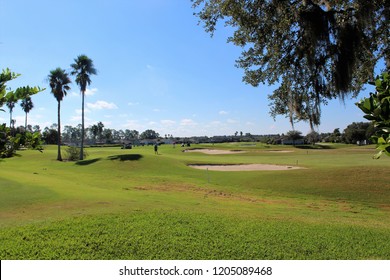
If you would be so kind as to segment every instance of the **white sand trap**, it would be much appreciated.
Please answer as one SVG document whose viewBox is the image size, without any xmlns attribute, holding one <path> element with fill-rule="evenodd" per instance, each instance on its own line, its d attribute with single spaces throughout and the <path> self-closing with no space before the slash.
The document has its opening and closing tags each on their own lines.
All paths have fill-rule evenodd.
<svg viewBox="0 0 390 280">
<path fill-rule="evenodd" d="M 213 171 L 265 171 L 290 170 L 303 169 L 302 167 L 296 166 L 279 165 L 261 164 L 243 164 L 221 165 L 216 165 L 198 164 L 195 164 L 191 165 L 187 165 L 193 168 L 206 170 L 207 169 Z"/>
<path fill-rule="evenodd" d="M 183 151 L 184 152 L 199 152 L 207 154 L 230 154 L 245 153 L 245 151 L 237 150 L 226 150 L 208 149 L 188 149 Z"/>
<path fill-rule="evenodd" d="M 290 153 L 294 151 L 289 150 L 270 150 L 267 152 L 278 153 Z"/>
</svg>

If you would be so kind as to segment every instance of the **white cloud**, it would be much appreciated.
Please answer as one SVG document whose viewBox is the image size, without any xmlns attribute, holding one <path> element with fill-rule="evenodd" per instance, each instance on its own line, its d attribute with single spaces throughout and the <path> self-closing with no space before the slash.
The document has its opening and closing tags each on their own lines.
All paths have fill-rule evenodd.
<svg viewBox="0 0 390 280">
<path fill-rule="evenodd" d="M 94 88 L 90 89 L 86 89 L 85 95 L 88 96 L 92 96 L 96 94 L 98 90 L 97 88 Z"/>
<path fill-rule="evenodd" d="M 176 121 L 170 120 L 161 120 L 160 122 L 162 125 L 171 126 L 176 124 Z"/>
<path fill-rule="evenodd" d="M 104 101 L 99 100 L 94 103 L 87 103 L 87 107 L 91 109 L 99 109 L 97 110 L 104 109 L 118 109 L 118 107 L 113 103 L 109 103 L 105 101 Z"/>
<path fill-rule="evenodd" d="M 220 112 L 219 110 L 219 115 L 226 115 L 229 113 L 227 111 L 221 110 Z"/>
<path fill-rule="evenodd" d="M 229 119 L 228 118 L 227 123 L 231 124 L 235 124 L 239 122 L 238 121 L 233 119 Z"/>
<path fill-rule="evenodd" d="M 128 106 L 135 106 L 141 104 L 138 102 L 130 102 L 129 101 Z"/>
<path fill-rule="evenodd" d="M 98 90 L 97 88 L 94 88 L 90 89 L 86 89 L 85 95 L 88 96 L 92 96 L 96 94 Z M 79 92 L 72 91 L 70 95 L 73 96 L 79 96 L 82 94 Z"/>
<path fill-rule="evenodd" d="M 180 125 L 183 126 L 194 126 L 198 124 L 191 119 L 183 119 L 180 121 Z"/>
</svg>

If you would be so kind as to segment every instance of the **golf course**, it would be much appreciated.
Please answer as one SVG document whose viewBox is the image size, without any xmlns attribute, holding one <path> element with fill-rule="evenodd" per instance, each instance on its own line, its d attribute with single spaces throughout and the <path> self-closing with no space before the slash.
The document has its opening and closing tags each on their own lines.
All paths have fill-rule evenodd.
<svg viewBox="0 0 390 280">
<path fill-rule="evenodd" d="M 337 144 L 295 147 L 278 145 L 226 143 L 222 144 L 197 144 L 185 148 L 161 145 L 156 156 L 153 147 L 147 146 L 124 150 L 119 147 L 97 147 L 85 148 L 88 155 L 83 161 L 56 161 L 56 146 L 45 146 L 43 152 L 29 150 L 19 151 L 15 157 L 0 160 L 0 259 L 64 259 L 68 260 L 101 259 L 141 259 L 145 260 L 164 259 L 212 260 L 217 259 L 390 259 L 390 161 L 387 156 L 374 161 L 375 147 Z M 212 166 L 248 166 L 269 167 L 252 170 L 213 170 Z"/>
</svg>

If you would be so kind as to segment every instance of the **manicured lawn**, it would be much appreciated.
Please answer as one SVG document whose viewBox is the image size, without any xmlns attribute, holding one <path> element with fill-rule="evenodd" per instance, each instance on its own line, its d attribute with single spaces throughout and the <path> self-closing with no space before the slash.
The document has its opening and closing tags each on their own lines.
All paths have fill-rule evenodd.
<svg viewBox="0 0 390 280">
<path fill-rule="evenodd" d="M 386 157 L 376 160 L 370 158 L 376 151 L 372 148 L 341 145 L 312 149 L 283 146 L 249 145 L 236 144 L 197 145 L 190 147 L 247 151 L 239 154 L 209 155 L 201 153 L 184 153 L 180 147 L 160 146 L 160 155 L 155 155 L 152 147 L 136 147 L 128 151 L 117 148 L 89 148 L 87 160 L 79 162 L 56 162 L 56 146 L 47 146 L 42 154 L 36 151 L 21 151 L 18 157 L 0 160 L 0 259 L 390 259 L 390 174 L 390 159 Z M 229 172 L 197 170 L 186 165 L 203 163 L 216 164 L 230 164 L 259 163 L 302 166 L 306 169 L 283 171 L 257 171 Z"/>
</svg>

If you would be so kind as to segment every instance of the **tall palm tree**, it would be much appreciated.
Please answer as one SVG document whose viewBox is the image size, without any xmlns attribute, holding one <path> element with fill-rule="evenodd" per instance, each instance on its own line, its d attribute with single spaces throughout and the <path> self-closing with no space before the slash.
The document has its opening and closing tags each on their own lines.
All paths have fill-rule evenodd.
<svg viewBox="0 0 390 280">
<path fill-rule="evenodd" d="M 60 68 L 56 68 L 55 70 L 50 71 L 50 74 L 48 76 L 49 83 L 51 88 L 51 91 L 56 99 L 58 103 L 58 140 L 57 138 L 58 149 L 57 160 L 62 161 L 61 150 L 60 145 L 61 147 L 61 133 L 60 110 L 60 103 L 66 95 L 70 88 L 69 83 L 70 85 L 71 81 L 68 75 L 64 70 Z"/>
<path fill-rule="evenodd" d="M 75 63 L 71 64 L 72 69 L 71 74 L 77 78 L 75 80 L 78 86 L 79 85 L 82 97 L 82 118 L 81 139 L 80 160 L 83 160 L 84 156 L 84 135 L 85 131 L 84 126 L 84 105 L 85 93 L 87 86 L 91 84 L 90 75 L 96 75 L 97 73 L 96 69 L 94 68 L 93 61 L 85 55 L 81 55 L 74 59 Z"/>
<path fill-rule="evenodd" d="M 8 107 L 10 115 L 10 128 L 12 128 L 12 116 L 13 110 L 17 102 L 17 99 L 14 93 L 13 92 L 9 92 L 6 97 L 6 106 Z"/>
<path fill-rule="evenodd" d="M 32 101 L 30 96 L 26 96 L 21 102 L 21 106 L 26 115 L 25 116 L 25 129 L 27 129 L 27 115 L 31 110 L 34 106 L 33 102 Z"/>
</svg>

